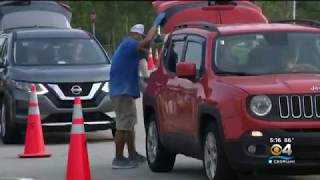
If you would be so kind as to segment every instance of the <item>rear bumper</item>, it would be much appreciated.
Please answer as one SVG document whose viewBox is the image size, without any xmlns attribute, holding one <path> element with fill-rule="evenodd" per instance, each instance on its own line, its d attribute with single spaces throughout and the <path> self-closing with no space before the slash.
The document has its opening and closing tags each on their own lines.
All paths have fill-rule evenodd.
<svg viewBox="0 0 320 180">
<path fill-rule="evenodd" d="M 320 131 L 301 130 L 294 130 L 268 129 L 263 131 L 263 137 L 253 137 L 248 133 L 244 135 L 239 139 L 225 142 L 225 150 L 230 164 L 235 170 L 245 172 L 270 172 L 282 174 L 320 174 Z M 291 144 L 292 156 L 291 154 L 292 159 L 288 162 L 279 158 L 272 159 L 271 148 L 273 144 L 280 144 L 284 148 L 287 144 Z M 248 149 L 249 145 L 253 145 L 257 148 L 255 153 L 250 153 Z M 281 139 L 281 142 L 275 142 L 276 138 Z M 283 142 L 291 138 L 292 142 Z M 287 156 L 287 154 L 283 154 L 281 155 Z"/>
<path fill-rule="evenodd" d="M 38 100 L 40 112 L 42 123 L 44 130 L 57 130 L 68 131 L 72 122 L 72 114 L 73 110 L 72 106 L 64 108 L 59 107 L 49 98 L 45 95 L 38 95 Z M 115 128 L 115 123 L 114 119 L 116 114 L 112 111 L 111 102 L 109 95 L 105 95 L 100 101 L 97 106 L 85 107 L 82 108 L 84 120 L 85 122 L 86 130 L 101 130 L 106 129 Z M 19 91 L 15 91 L 13 97 L 15 98 L 13 99 L 15 110 L 13 114 L 13 118 L 16 124 L 20 127 L 24 127 L 26 123 L 28 112 L 29 94 Z M 71 102 L 68 102 L 69 105 Z"/>
</svg>

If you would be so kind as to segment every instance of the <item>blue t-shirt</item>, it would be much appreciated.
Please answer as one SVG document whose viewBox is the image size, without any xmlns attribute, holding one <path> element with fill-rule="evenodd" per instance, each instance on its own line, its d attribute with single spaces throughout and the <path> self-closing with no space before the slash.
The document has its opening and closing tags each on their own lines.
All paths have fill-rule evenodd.
<svg viewBox="0 0 320 180">
<path fill-rule="evenodd" d="M 131 96 L 135 98 L 140 97 L 139 80 L 139 65 L 140 55 L 138 51 L 138 47 L 139 41 L 129 38 L 125 38 L 120 44 L 116 50 L 112 59 L 109 84 L 110 96 L 119 96 L 124 95 Z"/>
</svg>

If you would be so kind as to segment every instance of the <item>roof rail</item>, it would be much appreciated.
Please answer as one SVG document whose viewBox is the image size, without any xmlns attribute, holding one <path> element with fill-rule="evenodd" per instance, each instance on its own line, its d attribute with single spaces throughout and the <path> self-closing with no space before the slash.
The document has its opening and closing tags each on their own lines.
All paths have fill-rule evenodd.
<svg viewBox="0 0 320 180">
<path fill-rule="evenodd" d="M 303 19 L 298 19 L 294 20 L 292 19 L 288 19 L 290 20 L 285 20 L 271 21 L 271 23 L 291 23 L 301 25 L 306 25 L 308 26 L 320 28 L 320 21 L 313 20 Z"/>
<path fill-rule="evenodd" d="M 204 21 L 191 21 L 187 22 L 180 24 L 175 27 L 175 29 L 180 29 L 187 28 L 193 26 L 198 26 L 200 28 L 205 29 L 211 31 L 217 31 L 218 33 L 218 30 L 216 26 L 210 22 Z"/>
</svg>

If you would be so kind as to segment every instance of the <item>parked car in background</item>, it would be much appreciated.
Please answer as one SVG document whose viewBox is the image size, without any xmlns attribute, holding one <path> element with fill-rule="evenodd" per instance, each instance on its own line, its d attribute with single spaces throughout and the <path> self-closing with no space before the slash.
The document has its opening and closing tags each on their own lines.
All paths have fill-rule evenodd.
<svg viewBox="0 0 320 180">
<path fill-rule="evenodd" d="M 0 36 L 0 66 L 1 72 L 0 76 L 1 104 L 0 133 L 4 143 L 14 143 L 18 141 L 20 136 L 25 130 L 28 110 L 29 92 L 32 83 L 36 84 L 43 129 L 45 130 L 68 131 L 72 122 L 73 101 L 74 97 L 79 96 L 82 100 L 82 104 L 85 122 L 86 131 L 110 129 L 114 129 L 114 119 L 115 115 L 111 108 L 108 85 L 110 65 L 110 59 L 107 54 L 99 43 L 91 34 L 81 30 L 71 29 L 49 28 L 32 28 L 20 28 L 4 32 Z"/>
<path fill-rule="evenodd" d="M 38 26 L 45 27 L 67 28 L 71 28 L 70 24 L 72 16 L 71 10 L 69 6 L 61 2 L 57 1 L 43 1 L 21 0 L 12 0 L 8 1 L 0 1 L 0 31 L 5 31 L 3 30 L 10 29 L 20 27 L 40 27 Z"/>
</svg>

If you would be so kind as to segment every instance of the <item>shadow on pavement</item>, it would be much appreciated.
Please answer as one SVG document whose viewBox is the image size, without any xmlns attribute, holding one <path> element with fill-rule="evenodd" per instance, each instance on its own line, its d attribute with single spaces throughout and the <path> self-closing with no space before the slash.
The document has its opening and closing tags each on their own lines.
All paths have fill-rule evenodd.
<svg viewBox="0 0 320 180">
<path fill-rule="evenodd" d="M 45 142 L 45 143 L 49 145 L 56 144 L 68 144 L 70 139 L 70 133 L 60 132 L 48 132 L 44 134 Z M 113 138 L 111 134 L 111 131 L 97 131 L 93 132 L 87 132 L 86 134 L 87 138 L 87 142 L 90 143 L 108 142 L 108 141 L 113 142 Z"/>
</svg>

